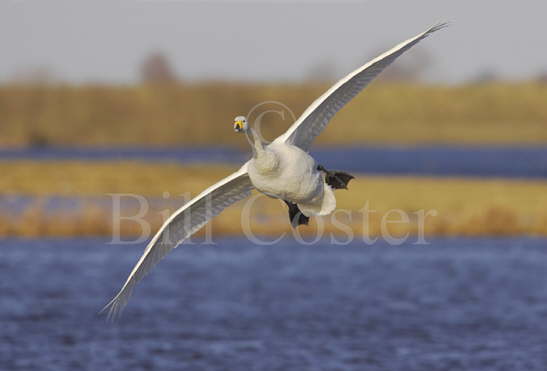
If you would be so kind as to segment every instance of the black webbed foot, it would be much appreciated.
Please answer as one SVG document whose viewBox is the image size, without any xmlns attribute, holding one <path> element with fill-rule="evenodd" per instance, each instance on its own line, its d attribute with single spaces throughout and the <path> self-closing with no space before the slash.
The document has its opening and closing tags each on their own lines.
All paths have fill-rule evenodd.
<svg viewBox="0 0 547 371">
<path fill-rule="evenodd" d="M 299 209 L 297 204 L 287 201 L 285 201 L 289 209 L 289 217 L 291 224 L 294 228 L 298 227 L 300 225 L 308 225 L 309 219 L 309 217 L 305 216 Z"/>
<path fill-rule="evenodd" d="M 347 189 L 350 181 L 355 178 L 352 175 L 344 172 L 338 171 L 329 171 L 325 169 L 322 165 L 318 165 L 316 169 L 325 173 L 325 182 L 329 185 L 334 189 Z"/>
</svg>

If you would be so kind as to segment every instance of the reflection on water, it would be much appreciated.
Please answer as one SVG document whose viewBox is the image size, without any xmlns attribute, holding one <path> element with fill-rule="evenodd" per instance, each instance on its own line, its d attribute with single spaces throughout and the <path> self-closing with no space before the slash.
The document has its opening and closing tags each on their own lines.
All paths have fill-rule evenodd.
<svg viewBox="0 0 547 371">
<path fill-rule="evenodd" d="M 0 369 L 11 370 L 45 369 L 167 369 L 190 370 L 220 369 L 239 370 L 437 370 L 441 369 L 520 370 L 543 370 L 547 360 L 547 274 L 547 239 L 437 239 L 430 246 L 365 247 L 357 241 L 349 246 L 330 246 L 327 240 L 315 246 L 301 246 L 288 239 L 269 247 L 253 246 L 243 239 L 223 239 L 213 246 L 192 245 L 177 249 L 140 284 L 120 322 L 110 326 L 95 313 L 117 290 L 142 251 L 143 246 L 114 246 L 95 239 L 63 240 L 1 240 L 0 245 L 0 324 Z"/>
</svg>

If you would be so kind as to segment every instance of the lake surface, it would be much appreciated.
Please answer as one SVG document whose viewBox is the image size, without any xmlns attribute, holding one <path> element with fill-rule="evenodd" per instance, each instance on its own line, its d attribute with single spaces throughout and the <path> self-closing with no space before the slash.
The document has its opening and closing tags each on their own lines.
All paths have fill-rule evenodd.
<svg viewBox="0 0 547 371">
<path fill-rule="evenodd" d="M 141 282 L 120 321 L 111 325 L 95 314 L 118 289 L 142 251 L 143 245 L 114 246 L 95 239 L 61 240 L 0 240 L 0 370 L 11 370 L 375 370 L 545 370 L 547 359 L 547 239 L 434 239 L 429 246 L 404 245 L 390 248 L 381 242 L 372 248 L 356 242 L 346 246 L 334 246 L 327 241 L 311 246 L 301 246 L 289 238 L 274 246 L 255 246 L 242 239 L 217 239 L 217 245 L 190 245 L 177 249 Z"/>
<path fill-rule="evenodd" d="M 400 175 L 466 176 L 483 177 L 547 178 L 547 147 L 461 147 L 439 146 L 415 147 L 362 147 L 314 148 L 312 153 L 318 161 L 328 168 L 344 170 L 357 173 Z M 210 147 L 210 148 L 151 149 L 137 148 L 83 149 L 79 148 L 56 148 L 0 150 L 0 160 L 28 159 L 37 160 L 130 160 L 189 163 L 202 162 L 216 162 L 241 163 L 248 158 L 248 154 L 231 149 Z"/>
</svg>

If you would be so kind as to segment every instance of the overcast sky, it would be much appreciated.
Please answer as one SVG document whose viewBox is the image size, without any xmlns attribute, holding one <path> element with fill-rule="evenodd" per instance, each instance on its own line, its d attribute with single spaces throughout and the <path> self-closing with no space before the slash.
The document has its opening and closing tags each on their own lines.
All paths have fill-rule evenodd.
<svg viewBox="0 0 547 371">
<path fill-rule="evenodd" d="M 346 2 L 282 1 L 275 4 L 264 2 L 141 0 L 65 0 L 0 0 L 0 81 L 7 81 L 16 73 L 42 66 L 49 68 L 61 79 L 76 82 L 132 82 L 138 79 L 138 67 L 144 56 L 153 51 L 162 51 L 167 55 L 181 77 L 188 79 L 224 79 L 241 80 L 302 79 L 311 66 L 331 62 L 336 68 L 336 75 L 342 75 L 366 61 L 368 57 L 418 33 L 437 21 L 451 21 L 451 26 L 417 46 L 432 55 L 434 62 L 426 76 L 429 81 L 457 82 L 469 79 L 486 70 L 491 70 L 508 79 L 528 78 L 547 70 L 547 0 L 510 1 L 506 0 L 371 0 Z M 405 63 L 404 56 L 397 63 Z"/>
</svg>

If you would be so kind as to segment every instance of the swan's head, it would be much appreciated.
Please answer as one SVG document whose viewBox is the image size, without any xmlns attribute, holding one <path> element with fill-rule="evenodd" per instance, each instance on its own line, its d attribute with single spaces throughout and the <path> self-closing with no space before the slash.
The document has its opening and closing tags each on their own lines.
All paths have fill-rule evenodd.
<svg viewBox="0 0 547 371">
<path fill-rule="evenodd" d="M 248 125 L 247 120 L 245 116 L 238 116 L 234 118 L 234 124 L 233 122 L 234 127 L 234 131 L 239 132 L 244 132 L 248 129 Z"/>
</svg>

